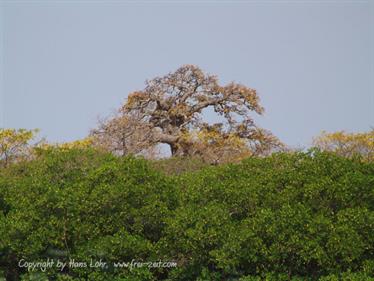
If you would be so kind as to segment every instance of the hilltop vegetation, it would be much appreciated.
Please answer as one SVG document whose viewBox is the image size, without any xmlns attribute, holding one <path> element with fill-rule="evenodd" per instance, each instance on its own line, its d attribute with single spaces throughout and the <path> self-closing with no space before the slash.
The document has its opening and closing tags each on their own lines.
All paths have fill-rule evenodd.
<svg viewBox="0 0 374 281">
<path fill-rule="evenodd" d="M 333 153 L 312 150 L 308 152 L 281 153 L 261 158 L 248 158 L 240 163 L 217 166 L 203 165 L 197 171 L 189 171 L 189 163 L 175 173 L 173 169 L 175 161 L 157 163 L 135 157 L 118 157 L 89 148 L 48 147 L 40 150 L 38 156 L 28 161 L 20 161 L 0 170 L 0 267 L 5 280 L 226 280 L 373 280 L 374 268 L 374 231 L 374 163 L 365 161 L 359 157 L 348 159 Z M 103 268 L 82 268 L 66 267 L 62 272 L 55 267 L 31 272 L 19 266 L 20 260 L 32 262 L 47 260 L 48 258 L 63 261 L 73 260 L 82 262 L 101 261 L 109 265 Z M 175 261 L 178 267 L 166 268 L 116 268 L 113 264 L 118 261 L 129 262 L 134 261 Z"/>
</svg>

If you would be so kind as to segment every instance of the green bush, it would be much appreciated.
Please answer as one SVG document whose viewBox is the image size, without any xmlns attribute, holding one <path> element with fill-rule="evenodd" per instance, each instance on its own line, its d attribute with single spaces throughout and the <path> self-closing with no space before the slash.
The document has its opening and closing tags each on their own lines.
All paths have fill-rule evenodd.
<svg viewBox="0 0 374 281">
<path fill-rule="evenodd" d="M 206 162 L 200 157 L 196 156 L 192 157 L 187 157 L 173 156 L 173 157 L 156 160 L 151 161 L 151 166 L 155 169 L 167 175 L 173 176 L 174 175 L 180 175 L 187 172 L 193 172 L 198 171 L 206 167 L 210 166 L 210 164 Z"/>
<path fill-rule="evenodd" d="M 374 274 L 374 211 L 374 164 L 313 150 L 307 153 L 289 153 L 277 154 L 264 158 L 250 158 L 241 163 L 221 166 L 202 166 L 196 169 L 180 160 L 178 172 L 167 172 L 171 177 L 154 169 L 157 163 L 131 157 L 119 158 L 89 149 L 64 149 L 52 148 L 44 151 L 35 160 L 14 164 L 0 172 L 0 276 L 9 280 L 237 280 L 245 281 L 274 280 L 370 280 Z M 106 262 L 104 267 L 67 267 L 62 271 L 54 267 L 30 272 L 18 265 L 20 261 L 43 261 L 52 260 L 85 262 L 88 266 L 92 260 Z M 115 262 L 144 261 L 177 261 L 177 268 L 120 268 L 112 266 Z M 160 167 L 168 162 L 162 160 Z"/>
<path fill-rule="evenodd" d="M 90 259 L 111 261 L 135 259 L 151 259 L 156 257 L 153 243 L 160 239 L 166 218 L 177 203 L 175 187 L 167 178 L 149 168 L 145 160 L 130 158 L 117 158 L 89 150 L 53 150 L 45 152 L 39 159 L 15 166 L 4 172 L 0 182 L 2 209 L 0 235 L 1 263 L 9 275 L 20 275 L 26 272 L 18 267 L 19 260 L 36 261 L 49 258 L 72 259 L 89 263 Z M 66 271 L 73 277 L 86 278 L 94 274 L 93 270 L 77 268 Z M 103 274 L 107 275 L 113 269 L 105 269 Z M 54 276 L 57 272 L 49 272 L 50 276 Z M 109 274 L 115 276 L 117 272 Z"/>
<path fill-rule="evenodd" d="M 178 184 L 181 190 L 181 204 L 169 219 L 160 248 L 171 258 L 179 259 L 183 265 L 176 280 L 194 280 L 208 268 L 210 272 L 219 272 L 221 279 L 227 280 L 247 275 L 261 276 L 265 279 L 267 273 L 283 274 L 287 277 L 266 277 L 270 280 L 288 280 L 288 276 L 297 276 L 317 278 L 324 275 L 338 274 L 347 270 L 355 271 L 370 270 L 364 265 L 373 260 L 374 192 L 374 165 L 347 159 L 330 154 L 313 151 L 308 153 L 278 154 L 267 158 L 249 159 L 240 164 L 208 168 L 196 173 L 181 175 Z M 372 268 L 367 274 L 373 274 Z"/>
</svg>

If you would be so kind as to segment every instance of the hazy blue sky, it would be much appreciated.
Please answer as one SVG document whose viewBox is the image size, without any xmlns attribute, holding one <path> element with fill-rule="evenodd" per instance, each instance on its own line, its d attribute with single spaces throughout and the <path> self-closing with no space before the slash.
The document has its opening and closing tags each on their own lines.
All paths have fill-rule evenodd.
<svg viewBox="0 0 374 281">
<path fill-rule="evenodd" d="M 217 74 L 222 83 L 235 81 L 257 89 L 266 110 L 265 116 L 257 119 L 263 127 L 269 129 L 283 141 L 294 146 L 304 146 L 309 144 L 312 138 L 324 130 L 366 131 L 374 124 L 374 3 L 370 1 L 293 1 L 201 2 L 182 2 L 175 4 L 171 2 L 87 1 L 2 1 L 1 22 L 2 90 L 0 126 L 20 128 L 41 128 L 41 135 L 52 141 L 67 141 L 84 137 L 95 125 L 98 116 L 106 116 L 123 102 L 129 92 L 143 88 L 145 80 L 173 71 L 183 64 L 196 64 L 208 73 Z"/>
</svg>

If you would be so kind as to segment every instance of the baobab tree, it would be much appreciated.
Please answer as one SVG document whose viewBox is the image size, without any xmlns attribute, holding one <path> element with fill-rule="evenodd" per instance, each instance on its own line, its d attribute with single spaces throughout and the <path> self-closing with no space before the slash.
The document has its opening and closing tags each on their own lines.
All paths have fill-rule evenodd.
<svg viewBox="0 0 374 281">
<path fill-rule="evenodd" d="M 171 154 L 180 156 L 213 153 L 218 157 L 226 151 L 232 151 L 228 154 L 243 153 L 249 155 L 265 154 L 282 145 L 270 132 L 257 127 L 250 115 L 252 112 L 261 115 L 265 111 L 260 104 L 258 95 L 254 89 L 232 82 L 224 86 L 220 85 L 216 76 L 205 74 L 199 67 L 192 65 L 184 65 L 175 71 L 164 76 L 147 81 L 144 90 L 131 93 L 124 104 L 113 117 L 100 123 L 97 129 L 93 130 L 91 134 L 95 139 L 97 143 L 111 150 L 121 154 L 134 153 L 136 154 L 159 144 L 169 144 Z M 210 124 L 205 121 L 203 111 L 208 108 L 212 108 L 224 121 Z"/>
</svg>

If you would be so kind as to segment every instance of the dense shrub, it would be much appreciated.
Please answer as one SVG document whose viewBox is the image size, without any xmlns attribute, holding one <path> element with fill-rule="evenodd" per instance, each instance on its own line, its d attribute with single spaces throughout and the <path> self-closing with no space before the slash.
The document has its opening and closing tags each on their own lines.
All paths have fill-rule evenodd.
<svg viewBox="0 0 374 281">
<path fill-rule="evenodd" d="M 118 158 L 91 150 L 74 149 L 66 150 L 53 148 L 45 151 L 35 160 L 16 164 L 0 172 L 0 268 L 8 280 L 107 280 L 239 280 L 243 281 L 268 280 L 318 280 L 322 281 L 349 280 L 370 280 L 374 274 L 374 211 L 374 164 L 320 152 L 277 154 L 264 158 L 250 158 L 238 164 L 202 168 L 198 171 L 182 173 L 188 165 L 179 164 L 178 176 L 169 177 L 157 171 L 145 160 L 130 157 Z M 61 272 L 55 268 L 42 272 L 31 272 L 19 267 L 19 260 L 36 261 L 45 260 L 49 258 L 82 261 L 106 261 L 109 266 L 102 268 L 66 268 Z M 132 260 L 147 261 L 177 261 L 177 268 L 114 268 L 112 262 Z"/>
<path fill-rule="evenodd" d="M 230 165 L 210 168 L 197 173 L 184 175 L 180 179 L 179 185 L 182 192 L 181 205 L 169 220 L 163 239 L 166 252 L 185 263 L 179 269 L 176 280 L 190 280 L 209 273 L 220 279 L 227 280 L 247 275 L 265 276 L 269 273 L 316 278 L 323 275 L 338 274 L 348 270 L 353 272 L 362 271 L 366 274 L 373 274 L 374 216 L 374 165 L 346 159 L 330 154 L 313 151 L 309 153 L 281 154 L 262 159 L 249 159 L 238 165 Z M 175 233 L 180 233 L 176 240 Z"/>
<path fill-rule="evenodd" d="M 107 260 L 150 259 L 155 258 L 154 242 L 160 239 L 166 218 L 177 202 L 175 188 L 167 179 L 149 168 L 145 160 L 130 158 L 118 158 L 88 150 L 65 150 L 53 149 L 45 152 L 38 160 L 14 166 L 5 172 L 0 182 L 2 207 L 0 235 L 1 263 L 7 272 L 9 279 L 23 273 L 17 266 L 20 259 L 31 261 L 50 258 L 72 259 L 89 262 L 90 258 Z M 109 273 L 114 270 L 110 268 L 100 274 L 86 269 L 70 269 L 65 272 L 72 276 L 97 280 L 108 280 L 107 274 L 117 276 L 117 272 Z M 148 272 L 133 272 L 129 275 L 139 276 L 139 280 L 146 280 Z M 118 272 L 118 276 L 129 273 Z M 48 272 L 52 276 L 56 273 Z"/>
<path fill-rule="evenodd" d="M 195 172 L 201 170 L 206 167 L 210 166 L 210 164 L 206 162 L 200 157 L 197 156 L 191 157 L 172 156 L 174 157 L 165 158 L 156 160 L 150 160 L 151 166 L 155 169 L 167 175 L 179 175 L 183 174 L 187 172 Z"/>
</svg>

